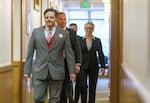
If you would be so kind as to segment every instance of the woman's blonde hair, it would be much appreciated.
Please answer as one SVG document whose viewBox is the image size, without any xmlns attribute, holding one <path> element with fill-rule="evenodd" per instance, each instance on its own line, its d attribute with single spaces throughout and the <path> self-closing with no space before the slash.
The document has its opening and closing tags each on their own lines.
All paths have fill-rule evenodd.
<svg viewBox="0 0 150 103">
<path fill-rule="evenodd" d="M 91 21 L 89 21 L 85 23 L 84 28 L 86 28 L 86 25 L 91 24 L 93 26 L 93 30 L 95 26 L 93 22 Z"/>
</svg>

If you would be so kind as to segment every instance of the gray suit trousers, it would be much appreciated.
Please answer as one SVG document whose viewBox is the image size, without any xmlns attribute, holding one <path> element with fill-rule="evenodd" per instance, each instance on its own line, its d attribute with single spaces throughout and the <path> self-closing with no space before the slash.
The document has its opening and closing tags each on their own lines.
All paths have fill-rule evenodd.
<svg viewBox="0 0 150 103">
<path fill-rule="evenodd" d="M 47 95 L 47 87 L 49 87 L 49 92 L 50 96 L 49 103 L 59 103 L 60 101 L 60 93 L 62 89 L 63 80 L 54 80 L 50 79 L 42 80 L 33 79 L 34 89 L 34 99 L 35 103 L 43 103 L 45 99 L 45 98 Z"/>
</svg>

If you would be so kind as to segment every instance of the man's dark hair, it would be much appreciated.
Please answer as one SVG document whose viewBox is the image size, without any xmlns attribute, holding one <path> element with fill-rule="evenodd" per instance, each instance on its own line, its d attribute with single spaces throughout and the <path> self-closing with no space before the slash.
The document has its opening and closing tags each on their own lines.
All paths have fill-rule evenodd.
<svg viewBox="0 0 150 103">
<path fill-rule="evenodd" d="M 76 26 L 77 29 L 77 24 L 76 23 L 72 23 L 68 26 Z"/>
<path fill-rule="evenodd" d="M 43 15 L 44 13 L 44 17 L 46 13 L 49 12 L 54 12 L 55 13 L 55 17 L 56 17 L 58 12 L 56 12 L 58 11 L 52 8 L 48 8 L 44 11 Z"/>
</svg>

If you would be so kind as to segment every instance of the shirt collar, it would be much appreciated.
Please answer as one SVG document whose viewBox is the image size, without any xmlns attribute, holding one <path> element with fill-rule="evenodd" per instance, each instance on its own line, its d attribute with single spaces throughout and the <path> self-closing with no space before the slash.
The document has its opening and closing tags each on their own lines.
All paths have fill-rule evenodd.
<svg viewBox="0 0 150 103">
<path fill-rule="evenodd" d="M 51 31 L 55 31 L 56 30 L 56 26 L 52 27 Z M 51 30 L 46 26 L 45 25 L 45 30 L 47 31 Z"/>
<path fill-rule="evenodd" d="M 61 29 L 66 30 L 68 29 L 65 27 Z"/>
<path fill-rule="evenodd" d="M 92 39 L 95 40 L 96 39 L 92 34 Z M 86 36 L 84 36 L 83 39 L 86 39 Z"/>
</svg>

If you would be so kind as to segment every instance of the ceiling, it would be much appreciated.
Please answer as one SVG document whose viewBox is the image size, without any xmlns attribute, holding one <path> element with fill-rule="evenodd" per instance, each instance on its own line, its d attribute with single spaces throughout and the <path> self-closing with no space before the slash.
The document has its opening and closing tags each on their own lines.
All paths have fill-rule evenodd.
<svg viewBox="0 0 150 103">
<path fill-rule="evenodd" d="M 88 1 L 93 4 L 102 3 L 103 0 L 62 0 L 60 1 L 64 1 L 65 4 L 69 4 L 67 3 L 71 4 L 69 3 L 74 4 L 78 4 L 83 1 Z"/>
<path fill-rule="evenodd" d="M 91 6 L 92 7 L 96 8 L 99 7 L 103 7 L 104 3 L 103 5 L 103 0 L 59 0 L 62 1 L 64 3 L 64 7 L 68 8 L 72 8 L 77 7 L 75 8 L 80 8 L 80 4 L 82 1 L 86 1 L 90 2 Z"/>
</svg>

